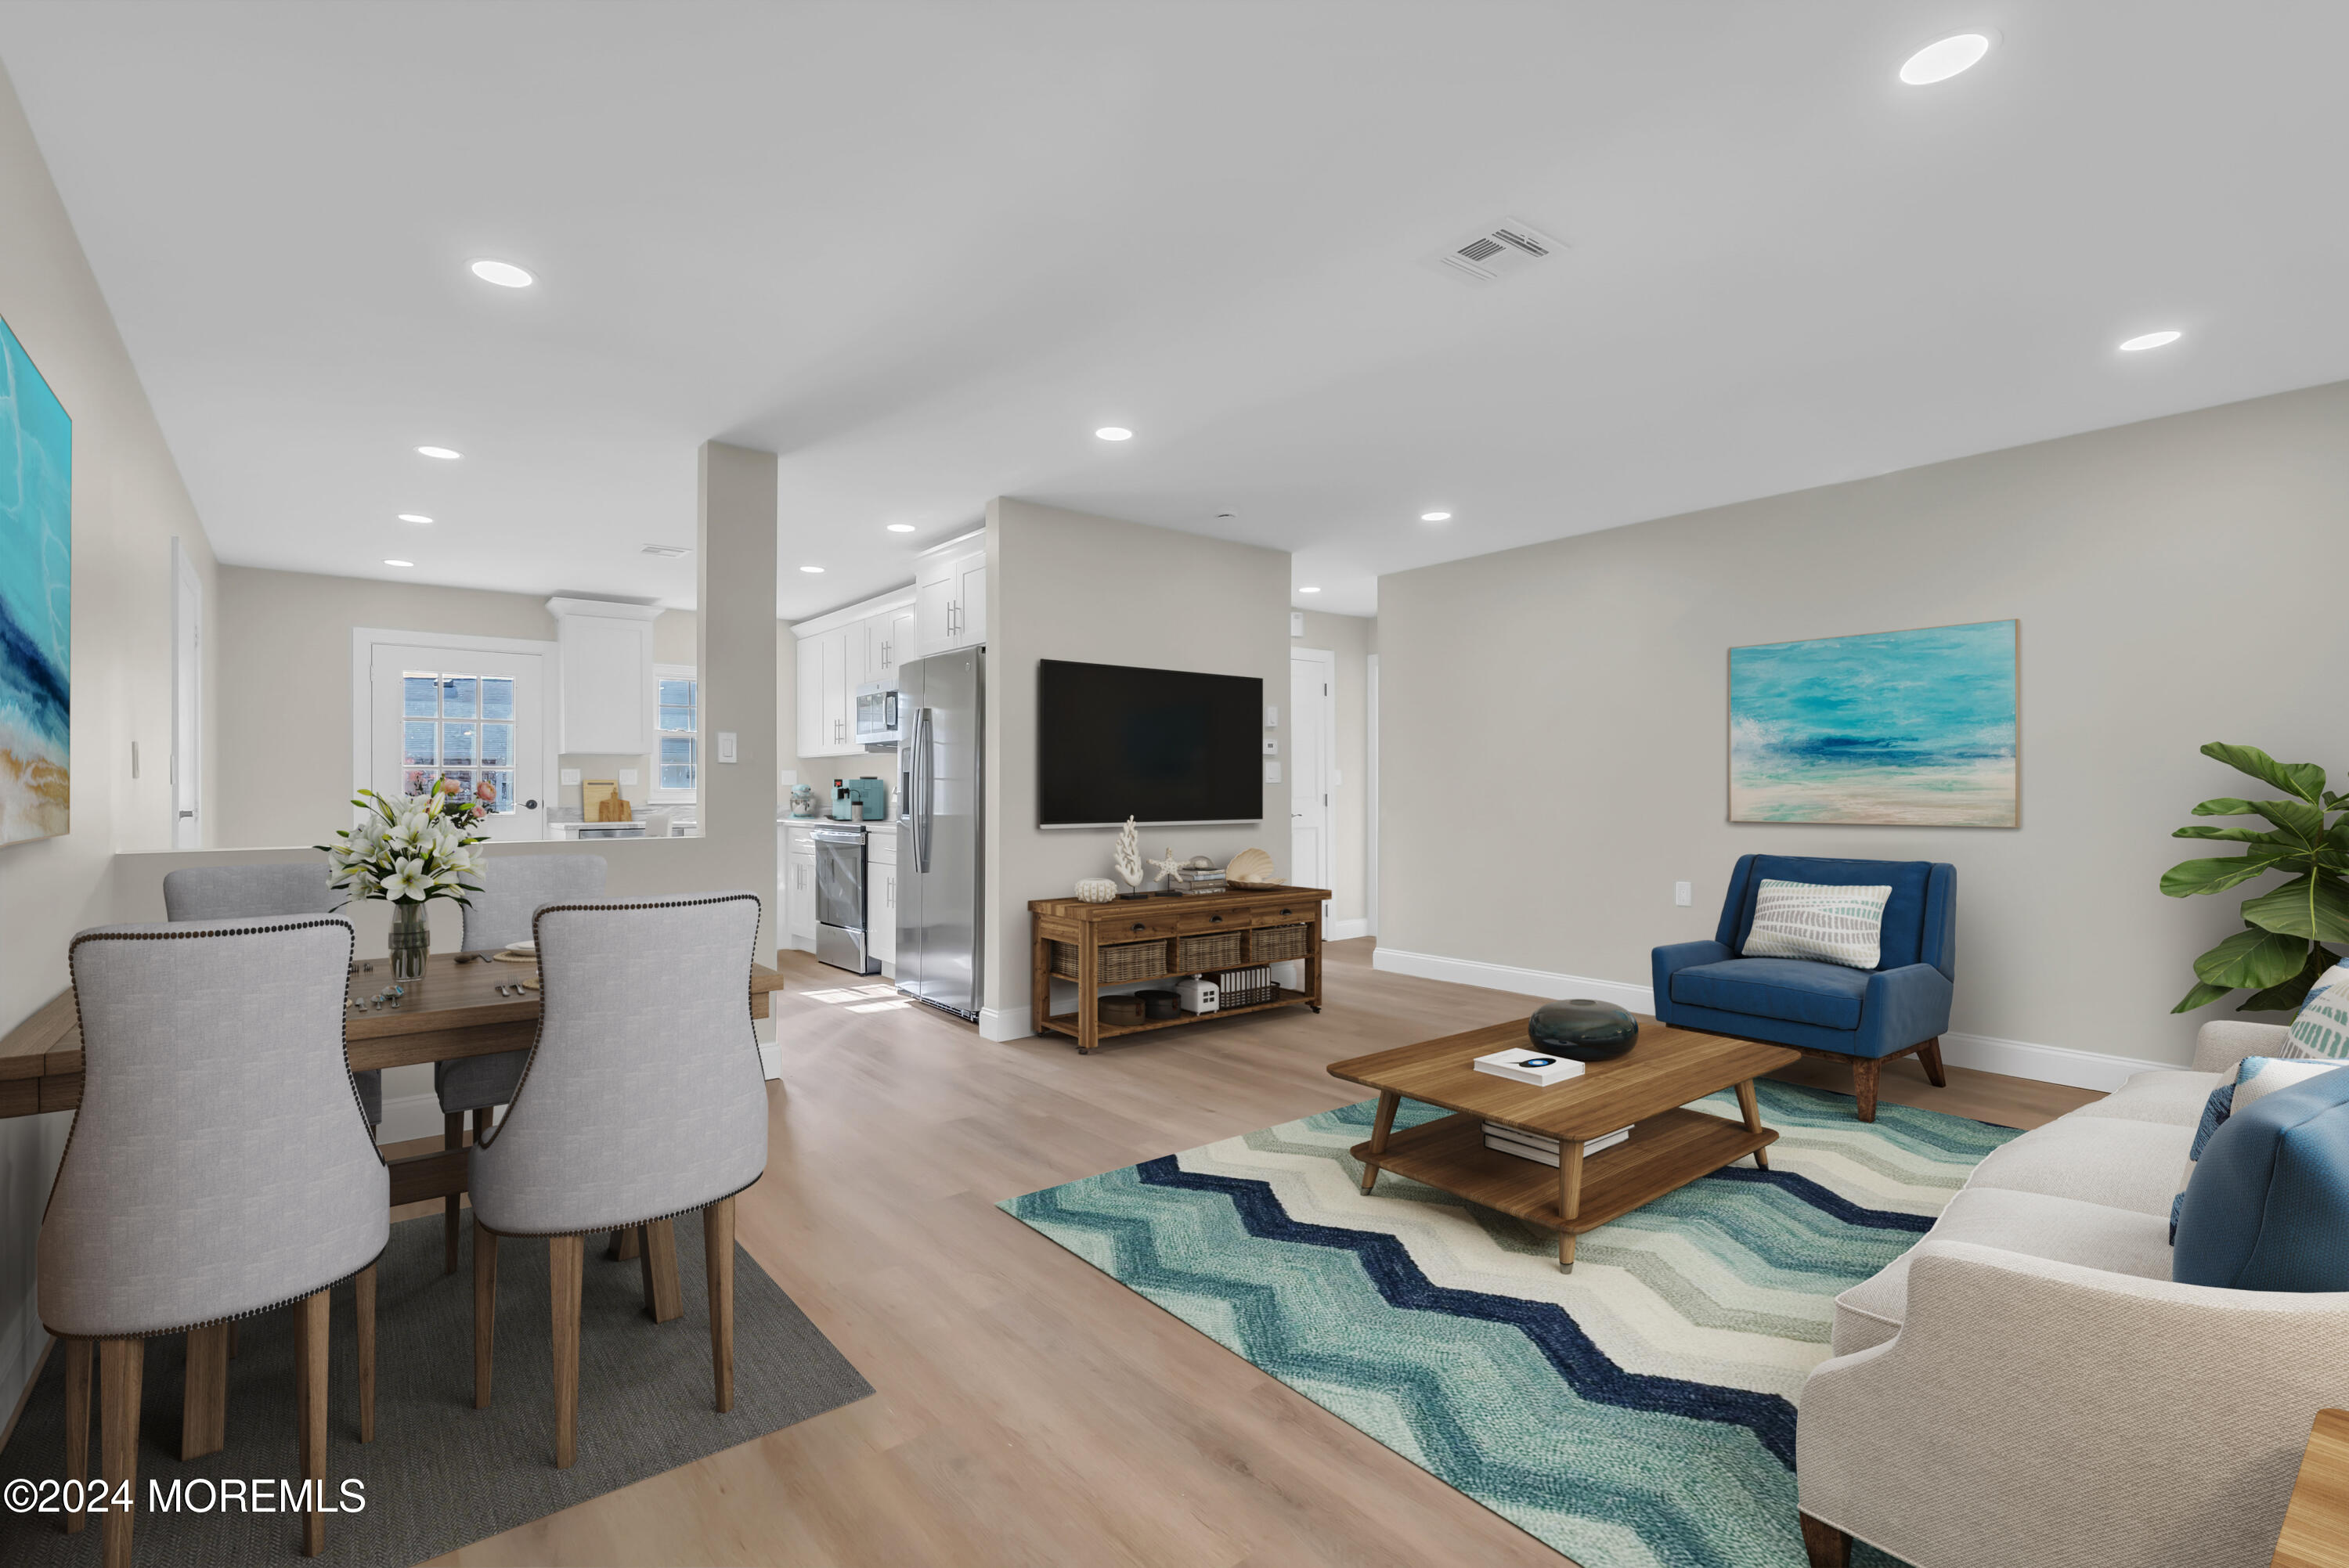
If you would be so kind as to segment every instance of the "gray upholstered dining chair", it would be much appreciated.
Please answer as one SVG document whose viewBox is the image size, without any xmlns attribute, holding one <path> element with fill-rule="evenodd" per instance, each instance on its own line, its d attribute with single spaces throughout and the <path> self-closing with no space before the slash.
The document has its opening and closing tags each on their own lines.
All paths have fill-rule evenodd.
<svg viewBox="0 0 2349 1568">
<path fill-rule="evenodd" d="M 733 892 L 542 908 L 534 921 L 543 988 L 541 1027 L 522 1083 L 503 1119 L 471 1150 L 469 1180 L 474 1213 L 474 1306 L 476 1408 L 489 1406 L 499 1238 L 543 1235 L 549 1240 L 557 1467 L 569 1468 L 576 1453 L 580 1303 L 585 1235 L 703 1212 L 717 1409 L 731 1409 L 734 1197 L 761 1176 L 766 1164 L 767 1099 L 749 1000 L 761 909 L 754 893 Z"/>
<path fill-rule="evenodd" d="M 481 889 L 469 893 L 464 908 L 462 951 L 473 954 L 493 954 L 531 936 L 534 913 L 547 903 L 593 901 L 602 896 L 608 869 L 604 857 L 592 855 L 535 856 L 502 855 L 474 873 Z M 495 1107 L 511 1102 L 529 1057 L 525 1049 L 435 1063 L 434 1088 L 444 1119 L 444 1149 L 463 1147 L 465 1114 L 471 1111 L 476 1142 L 486 1133 Z M 454 1273 L 458 1267 L 461 1199 L 452 1195 L 444 1200 L 444 1273 Z"/>
<path fill-rule="evenodd" d="M 346 891 L 330 886 L 324 861 L 312 862 L 230 865 L 180 869 L 167 873 L 162 881 L 167 920 L 176 923 L 339 912 L 348 901 Z M 369 1128 L 379 1127 L 382 1120 L 383 1096 L 381 1069 L 367 1069 L 355 1076 Z"/>
<path fill-rule="evenodd" d="M 283 1305 L 295 1310 L 298 1432 L 303 1475 L 325 1489 L 329 1288 L 357 1276 L 362 1440 L 373 1437 L 375 1265 L 388 1239 L 389 1172 L 368 1131 L 343 1049 L 343 1019 L 353 928 L 342 916 L 316 915 L 98 927 L 75 936 L 69 956 L 84 1052 L 83 1092 L 36 1242 L 37 1308 L 45 1327 L 67 1343 L 67 1473 L 87 1477 L 93 1346 L 102 1372 L 101 1466 L 109 1493 L 125 1486 L 135 1501 L 144 1339 L 212 1328 Z M 104 1559 L 110 1568 L 129 1563 L 133 1511 L 109 1509 L 104 1515 Z M 323 1549 L 324 1513 L 313 1507 L 305 1523 L 305 1552 Z"/>
</svg>

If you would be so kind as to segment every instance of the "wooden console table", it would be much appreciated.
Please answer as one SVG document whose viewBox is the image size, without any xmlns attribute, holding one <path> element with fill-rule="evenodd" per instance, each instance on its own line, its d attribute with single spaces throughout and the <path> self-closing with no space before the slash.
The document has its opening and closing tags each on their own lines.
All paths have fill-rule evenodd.
<svg viewBox="0 0 2349 1568">
<path fill-rule="evenodd" d="M 1072 898 L 1031 901 L 1031 1016 L 1037 1035 L 1056 1032 L 1073 1037 L 1081 1052 L 1092 1052 L 1103 1038 L 1214 1021 L 1219 1017 L 1300 1005 L 1321 1010 L 1321 905 L 1333 895 L 1327 890 L 1301 887 L 1269 887 L 1090 903 Z M 1145 944 L 1160 950 L 1154 958 L 1146 951 L 1134 952 L 1125 961 L 1149 972 L 1123 972 L 1111 984 L 1161 979 L 1275 963 L 1298 962 L 1303 965 L 1303 989 L 1280 988 L 1272 1000 L 1208 1013 L 1125 1024 L 1102 1024 L 1098 1011 L 1106 949 L 1143 949 Z M 1050 986 L 1056 975 L 1078 988 L 1074 1012 L 1050 1014 Z M 1302 950 L 1258 958 L 1259 946 L 1273 951 L 1295 944 L 1295 937 L 1270 934 L 1302 926 Z M 1237 951 L 1227 957 L 1208 957 L 1219 939 L 1237 935 Z M 1057 969 L 1055 944 L 1062 944 Z"/>
</svg>

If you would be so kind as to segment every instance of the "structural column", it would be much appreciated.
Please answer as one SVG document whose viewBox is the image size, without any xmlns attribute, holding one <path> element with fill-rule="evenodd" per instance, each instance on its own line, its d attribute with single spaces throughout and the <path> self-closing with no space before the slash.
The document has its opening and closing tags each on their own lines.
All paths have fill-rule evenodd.
<svg viewBox="0 0 2349 1568">
<path fill-rule="evenodd" d="M 779 784 L 777 666 L 777 455 L 710 440 L 698 449 L 698 672 L 701 741 L 699 810 L 703 835 L 741 847 L 740 880 L 760 895 L 765 915 L 758 951 L 767 962 L 780 943 L 782 924 L 774 904 L 777 884 L 774 820 Z"/>
</svg>

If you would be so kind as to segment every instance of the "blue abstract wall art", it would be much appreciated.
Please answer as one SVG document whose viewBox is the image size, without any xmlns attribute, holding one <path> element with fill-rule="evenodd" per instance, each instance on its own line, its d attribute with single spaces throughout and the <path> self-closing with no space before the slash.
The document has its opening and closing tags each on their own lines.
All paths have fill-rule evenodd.
<svg viewBox="0 0 2349 1568">
<path fill-rule="evenodd" d="M 5 321 L 0 321 L 0 846 L 68 832 L 70 795 L 71 511 L 71 420 Z"/>
<path fill-rule="evenodd" d="M 1730 652 L 1729 815 L 1731 821 L 2010 827 L 2019 824 L 2019 623 L 2009 620 L 1732 648 Z"/>
</svg>

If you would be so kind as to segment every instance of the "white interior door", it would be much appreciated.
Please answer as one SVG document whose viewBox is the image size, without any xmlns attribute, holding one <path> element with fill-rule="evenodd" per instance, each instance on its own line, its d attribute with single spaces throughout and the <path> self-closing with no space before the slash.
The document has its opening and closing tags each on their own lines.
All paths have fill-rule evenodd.
<svg viewBox="0 0 2349 1568">
<path fill-rule="evenodd" d="M 1308 886 L 1330 888 L 1331 825 L 1330 769 L 1334 655 L 1327 650 L 1292 649 L 1290 713 L 1287 741 L 1292 810 L 1291 880 Z M 1323 916 L 1330 913 L 1325 900 Z"/>
<path fill-rule="evenodd" d="M 368 787 L 393 798 L 420 792 L 437 777 L 447 777 L 471 794 L 486 779 L 495 790 L 495 805 L 481 831 L 492 840 L 536 840 L 547 836 L 543 749 L 545 718 L 543 674 L 541 655 L 454 646 L 403 645 L 381 641 L 373 645 L 369 670 L 370 695 Z"/>
<path fill-rule="evenodd" d="M 173 723 L 171 776 L 173 819 L 171 841 L 174 850 L 202 848 L 201 783 L 202 598 L 201 580 L 176 538 L 171 548 L 174 580 L 173 617 Z"/>
</svg>

